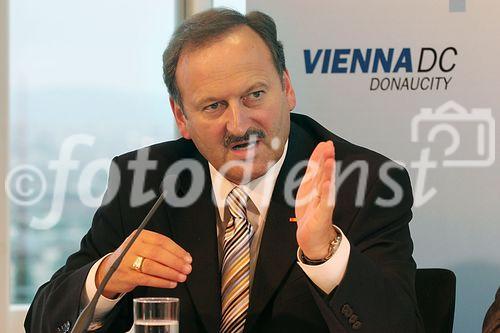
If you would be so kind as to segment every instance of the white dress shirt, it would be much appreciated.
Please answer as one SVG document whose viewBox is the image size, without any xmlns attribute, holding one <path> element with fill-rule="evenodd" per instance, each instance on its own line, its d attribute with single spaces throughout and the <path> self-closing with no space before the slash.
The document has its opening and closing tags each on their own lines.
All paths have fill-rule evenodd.
<svg viewBox="0 0 500 333">
<path fill-rule="evenodd" d="M 284 161 L 288 147 L 287 140 L 282 156 L 264 175 L 245 184 L 236 185 L 225 178 L 209 163 L 213 193 L 218 211 L 217 222 L 217 231 L 219 246 L 219 262 L 221 262 L 221 237 L 224 233 L 225 227 L 229 218 L 225 203 L 228 193 L 236 186 L 240 187 L 249 197 L 247 208 L 247 217 L 255 231 L 251 244 L 250 275 L 250 284 L 252 284 L 254 271 L 263 230 L 274 186 Z M 346 271 L 350 250 L 350 243 L 340 229 L 336 227 L 337 232 L 342 233 L 342 240 L 335 254 L 323 264 L 317 265 L 308 265 L 302 262 L 297 254 L 297 263 L 314 284 L 324 292 L 328 294 L 340 283 Z M 98 301 L 91 328 L 97 329 L 104 318 L 125 294 L 121 294 L 117 299 L 111 299 L 101 296 Z M 105 256 L 93 265 L 87 277 L 81 300 L 82 308 L 88 304 L 96 291 L 95 276 L 98 268 Z"/>
</svg>

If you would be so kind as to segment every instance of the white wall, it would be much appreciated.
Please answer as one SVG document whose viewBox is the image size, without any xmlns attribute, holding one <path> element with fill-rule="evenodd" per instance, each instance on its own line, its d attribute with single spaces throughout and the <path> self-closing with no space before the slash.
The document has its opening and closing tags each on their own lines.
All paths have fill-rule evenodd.
<svg viewBox="0 0 500 333">
<path fill-rule="evenodd" d="M 493 117 L 500 120 L 500 82 L 498 61 L 500 54 L 498 39 L 500 32 L 500 2 L 467 1 L 465 8 L 453 0 L 404 2 L 397 0 L 362 1 L 342 0 L 318 0 L 307 2 L 300 0 L 247 0 L 247 11 L 258 9 L 267 13 L 275 19 L 279 37 L 284 43 L 287 63 L 298 98 L 296 112 L 308 114 L 341 136 L 353 142 L 378 151 L 391 158 L 407 163 L 414 189 L 418 187 L 419 174 L 410 162 L 418 161 L 424 148 L 431 148 L 431 158 L 438 166 L 428 172 L 425 185 L 426 191 L 433 187 L 438 191 L 427 203 L 414 208 L 414 218 L 411 226 L 415 247 L 414 255 L 419 267 L 441 267 L 453 270 L 457 276 L 457 297 L 455 321 L 455 333 L 479 332 L 487 308 L 492 302 L 500 281 L 500 252 L 498 246 L 500 235 L 500 135 L 496 130 L 496 162 L 485 167 L 444 167 L 444 161 L 450 158 L 442 153 L 450 143 L 450 137 L 445 133 L 438 135 L 435 143 L 411 141 L 411 122 L 422 107 L 435 108 L 450 100 L 454 100 L 467 108 L 491 108 Z M 314 74 L 306 74 L 304 49 L 315 51 L 319 49 L 394 48 L 397 52 L 405 47 L 417 52 L 423 47 L 432 47 L 439 50 L 455 46 L 459 55 L 445 59 L 456 64 L 455 68 L 447 73 L 434 69 L 427 73 L 384 73 L 379 70 L 374 73 L 321 74 L 322 57 Z M 448 89 L 428 91 L 370 91 L 371 78 L 394 77 L 418 77 L 452 76 Z M 452 124 L 459 130 L 461 140 L 459 152 L 472 153 L 477 136 L 475 123 L 464 122 Z"/>
</svg>

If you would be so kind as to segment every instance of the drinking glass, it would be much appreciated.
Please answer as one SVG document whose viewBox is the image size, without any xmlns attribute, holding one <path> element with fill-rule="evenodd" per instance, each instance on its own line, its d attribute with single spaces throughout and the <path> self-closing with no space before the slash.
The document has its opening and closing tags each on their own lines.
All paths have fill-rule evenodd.
<svg viewBox="0 0 500 333">
<path fill-rule="evenodd" d="M 136 298 L 133 300 L 134 316 L 134 329 L 135 333 L 179 333 L 179 298 L 161 297 L 146 297 L 144 298 Z"/>
</svg>

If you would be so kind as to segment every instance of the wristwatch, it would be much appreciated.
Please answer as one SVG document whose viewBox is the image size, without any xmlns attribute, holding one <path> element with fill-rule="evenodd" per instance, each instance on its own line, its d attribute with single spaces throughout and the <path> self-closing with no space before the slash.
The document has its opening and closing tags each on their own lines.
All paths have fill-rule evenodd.
<svg viewBox="0 0 500 333">
<path fill-rule="evenodd" d="M 338 249 L 340 244 L 342 240 L 342 233 L 336 227 L 332 225 L 336 232 L 337 236 L 330 242 L 328 250 L 328 254 L 323 258 L 319 259 L 310 259 L 305 255 L 300 247 L 299 248 L 299 257 L 301 261 L 305 264 L 310 265 L 319 265 L 324 263 L 332 257 Z"/>
</svg>

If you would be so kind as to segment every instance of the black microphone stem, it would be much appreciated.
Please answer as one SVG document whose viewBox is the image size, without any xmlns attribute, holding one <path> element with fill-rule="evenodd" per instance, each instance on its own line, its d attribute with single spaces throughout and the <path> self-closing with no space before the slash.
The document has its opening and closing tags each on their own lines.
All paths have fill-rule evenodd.
<svg viewBox="0 0 500 333">
<path fill-rule="evenodd" d="M 99 298 L 102 294 L 108 282 L 133 244 L 147 224 L 162 202 L 165 198 L 166 191 L 163 191 L 142 222 L 137 229 L 137 230 L 124 249 L 120 256 L 115 260 L 103 279 L 96 291 L 90 303 L 83 310 L 76 321 L 70 333 L 86 333 L 88 328 L 92 321 L 97 303 Z"/>
</svg>

